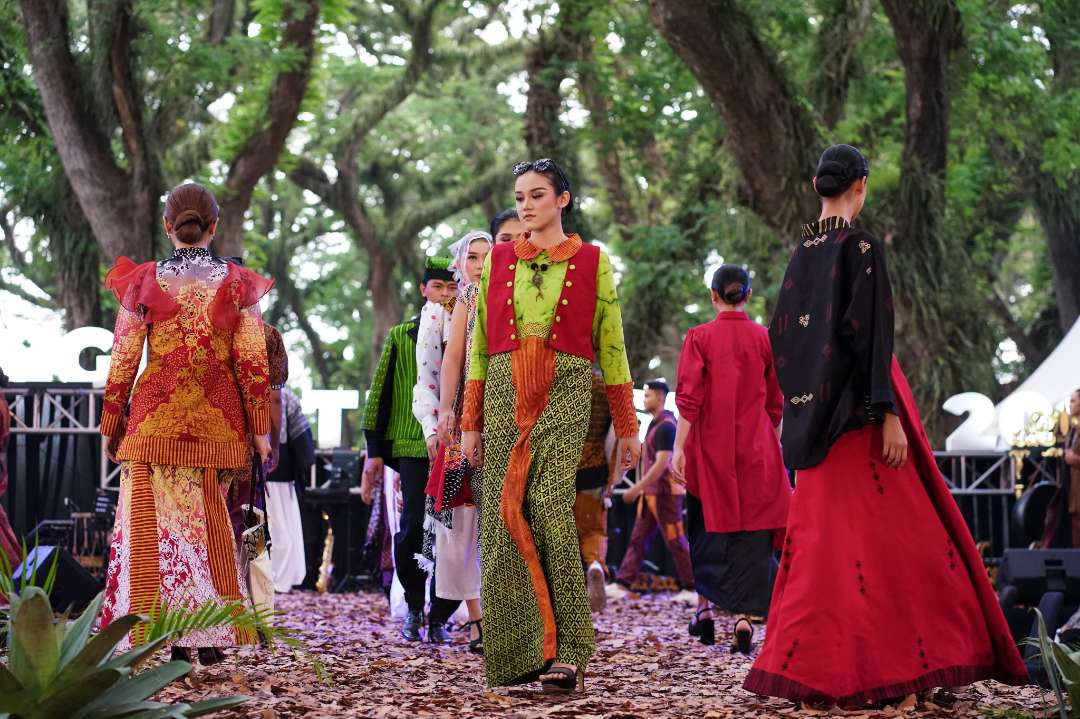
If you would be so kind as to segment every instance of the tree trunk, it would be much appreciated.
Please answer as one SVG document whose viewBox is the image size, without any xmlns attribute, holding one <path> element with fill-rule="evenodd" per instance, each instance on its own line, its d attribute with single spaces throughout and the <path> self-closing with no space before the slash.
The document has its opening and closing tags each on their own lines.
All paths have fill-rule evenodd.
<svg viewBox="0 0 1080 719">
<path fill-rule="evenodd" d="M 823 9 L 824 18 L 818 33 L 815 62 L 820 71 L 814 74 L 814 93 L 823 123 L 830 131 L 843 118 L 846 106 L 849 85 L 856 72 L 863 38 L 869 26 L 872 13 L 870 0 L 827 0 Z"/>
<path fill-rule="evenodd" d="M 600 172 L 617 229 L 622 239 L 629 239 L 628 232 L 638 221 L 629 193 L 626 187 L 618 149 L 610 119 L 608 104 L 595 73 L 591 45 L 586 43 L 582 45 L 578 77 L 578 83 L 583 103 L 588 111 L 593 129 L 598 136 L 599 146 L 597 153 Z"/>
<path fill-rule="evenodd" d="M 289 133 L 293 127 L 308 85 L 315 48 L 316 30 L 321 4 L 316 0 L 289 0 L 282 14 L 285 25 L 282 35 L 282 47 L 297 47 L 302 53 L 302 60 L 285 71 L 280 72 L 275 79 L 267 104 L 267 122 L 250 136 L 231 162 L 220 204 L 222 219 L 215 244 L 215 251 L 222 255 L 241 256 L 243 250 L 244 220 L 255 186 L 262 177 L 274 167 L 284 147 Z"/>
<path fill-rule="evenodd" d="M 1068 332 L 1080 316 L 1080 173 L 1076 172 L 1065 178 L 1056 178 L 1038 165 L 1032 168 L 1034 193 L 1033 200 L 1038 217 L 1046 235 L 1054 288 L 1062 333 Z M 1056 0 L 1040 3 L 1040 24 L 1045 28 L 1054 75 L 1050 90 L 1052 101 L 1049 111 L 1055 113 L 1058 103 L 1076 102 L 1068 94 L 1074 92 L 1080 79 L 1080 46 L 1077 42 L 1076 19 L 1077 3 L 1067 0 Z"/>
<path fill-rule="evenodd" d="M 795 237 L 802 223 L 818 215 L 818 202 L 809 185 L 822 144 L 815 131 L 813 122 L 754 29 L 756 21 L 734 0 L 650 0 L 652 15 L 661 34 L 690 69 L 714 103 L 734 141 L 728 145 L 739 169 L 746 205 L 772 227 L 787 237 Z"/>
<path fill-rule="evenodd" d="M 1046 237 L 1053 286 L 1057 302 L 1060 325 L 1063 334 L 1068 332 L 1080 316 L 1080 173 L 1068 178 L 1064 187 L 1058 184 L 1058 179 L 1039 170 L 1034 183 L 1036 191 L 1033 197 L 1036 212 Z"/>
<path fill-rule="evenodd" d="M 971 283 L 955 283 L 946 290 L 938 283 L 945 267 L 951 276 L 967 276 L 975 271 L 965 249 L 945 236 L 943 224 L 950 104 L 948 76 L 951 57 L 962 41 L 959 11 L 952 0 L 883 0 L 896 40 L 906 79 L 906 120 L 900 182 L 892 239 L 895 251 L 889 254 L 897 309 L 897 352 L 906 371 L 913 376 L 912 384 L 931 428 L 939 429 L 941 403 L 951 394 L 968 389 L 987 389 L 993 380 L 990 358 L 993 352 L 985 328 L 959 321 L 978 301 Z"/>
<path fill-rule="evenodd" d="M 571 67 L 578 57 L 580 46 L 592 40 L 586 21 L 592 5 L 586 0 L 567 0 L 561 3 L 556 23 L 547 33 L 542 32 L 537 43 L 529 48 L 525 54 L 528 85 L 525 118 L 525 140 L 532 160 L 547 157 L 556 158 L 565 168 L 572 159 L 566 134 L 559 121 L 562 105 L 561 84 L 570 74 Z"/>
<path fill-rule="evenodd" d="M 373 304 L 374 325 L 372 332 L 372 354 L 369 366 L 374 370 L 377 365 L 382 346 L 389 331 L 392 327 L 402 322 L 404 309 L 401 304 L 400 289 L 395 277 L 396 263 L 392 251 L 367 253 L 369 268 L 367 281 Z M 416 301 L 419 302 L 420 296 L 416 294 Z"/>
<path fill-rule="evenodd" d="M 147 198 L 158 190 L 142 170 L 134 177 L 119 167 L 113 158 L 106 133 L 95 123 L 91 103 L 87 103 L 80 90 L 85 80 L 70 52 L 66 4 L 61 0 L 22 0 L 21 5 L 33 74 L 62 165 L 89 224 L 107 259 L 124 254 L 137 261 L 153 257 L 154 237 L 148 230 L 155 226 L 156 213 L 148 207 Z M 114 78 L 121 95 L 120 79 Z M 130 138 L 125 127 L 125 143 Z"/>
</svg>

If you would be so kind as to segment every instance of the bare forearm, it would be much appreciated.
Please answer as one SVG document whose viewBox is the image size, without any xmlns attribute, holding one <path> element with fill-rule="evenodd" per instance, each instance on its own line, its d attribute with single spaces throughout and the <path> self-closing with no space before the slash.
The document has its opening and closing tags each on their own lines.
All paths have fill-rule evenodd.
<svg viewBox="0 0 1080 719">
<path fill-rule="evenodd" d="M 666 451 L 662 451 L 657 453 L 657 461 L 654 463 L 640 483 L 643 485 L 649 485 L 655 482 L 667 472 L 670 468 L 671 452 Z"/>
<path fill-rule="evenodd" d="M 674 446 L 676 450 L 682 449 L 685 445 L 685 443 L 693 423 L 681 417 L 678 421 L 675 439 L 674 440 Z"/>
</svg>

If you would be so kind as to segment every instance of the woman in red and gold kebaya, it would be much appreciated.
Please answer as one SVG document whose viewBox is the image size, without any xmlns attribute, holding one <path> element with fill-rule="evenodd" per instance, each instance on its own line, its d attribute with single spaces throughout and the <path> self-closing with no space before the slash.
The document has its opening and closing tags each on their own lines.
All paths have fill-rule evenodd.
<svg viewBox="0 0 1080 719">
<path fill-rule="evenodd" d="M 472 466 L 483 464 L 481 527 L 482 600 L 484 611 L 484 653 L 488 684 L 494 686 L 541 680 L 547 690 L 571 690 L 582 687 L 584 667 L 596 649 L 575 524 L 576 472 L 588 426 L 594 362 L 599 364 L 606 385 L 621 456 L 635 463 L 639 450 L 631 381 L 623 340 L 621 317 L 610 260 L 597 246 L 584 244 L 578 235 L 564 233 L 562 221 L 572 201 L 569 182 L 553 160 L 520 163 L 514 167 L 516 210 L 529 235 L 514 243 L 496 244 L 487 257 L 482 274 L 461 425 L 463 453 Z"/>
<path fill-rule="evenodd" d="M 219 207 L 209 191 L 195 183 L 175 187 L 166 200 L 164 227 L 175 249 L 168 260 L 138 264 L 121 256 L 105 280 L 120 302 L 101 420 L 101 433 L 110 439 L 121 467 L 121 486 L 106 584 L 102 626 L 129 613 L 150 614 L 160 606 L 191 609 L 210 602 L 241 599 L 247 594 L 224 497 L 229 483 L 251 473 L 252 440 L 262 461 L 271 451 L 266 435 L 270 431 L 268 363 L 258 303 L 273 283 L 250 271 L 210 254 L 209 247 L 218 223 Z M 253 642 L 250 633 L 225 627 L 186 635 L 177 645 L 199 648 L 203 663 L 221 657 L 214 647 Z M 144 347 L 148 347 L 146 368 L 135 382 Z M 144 629 L 136 628 L 127 639 L 139 644 Z M 188 652 L 175 646 L 174 655 Z"/>
</svg>

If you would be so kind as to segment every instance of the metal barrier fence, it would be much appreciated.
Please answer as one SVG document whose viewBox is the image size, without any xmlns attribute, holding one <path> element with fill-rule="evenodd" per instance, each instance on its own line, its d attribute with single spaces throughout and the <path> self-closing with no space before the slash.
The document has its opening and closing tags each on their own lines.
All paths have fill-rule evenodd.
<svg viewBox="0 0 1080 719">
<path fill-rule="evenodd" d="M 69 472 L 86 476 L 84 459 L 91 458 L 97 486 L 114 491 L 119 489 L 119 468 L 106 459 L 103 442 L 97 438 L 103 389 L 97 388 L 41 383 L 14 386 L 3 390 L 12 409 L 12 453 L 21 452 L 28 465 L 20 473 L 23 482 L 38 485 L 28 496 L 39 497 L 43 476 L 30 477 L 33 472 Z M 935 451 L 939 467 L 977 542 L 989 542 L 987 556 L 998 557 L 1016 542 L 1026 544 L 1030 539 L 1015 536 L 1011 519 L 1019 477 L 1055 479 L 1057 471 L 1043 459 L 1019 456 L 1023 453 L 987 451 Z M 314 486 L 325 479 L 331 451 L 318 450 L 318 460 L 311 470 L 310 485 Z M 39 519 L 50 503 L 27 508 Z M 624 482 L 614 489 L 620 495 L 628 486 Z M 64 437 L 76 439 L 77 443 L 59 442 Z M 71 477 L 72 487 L 78 487 L 77 477 Z M 66 462 L 72 462 L 70 469 L 63 466 Z"/>
</svg>

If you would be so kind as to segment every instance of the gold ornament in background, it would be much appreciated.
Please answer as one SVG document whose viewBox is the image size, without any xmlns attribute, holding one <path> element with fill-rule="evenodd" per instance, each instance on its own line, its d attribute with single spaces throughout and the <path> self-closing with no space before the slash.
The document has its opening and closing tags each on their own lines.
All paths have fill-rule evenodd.
<svg viewBox="0 0 1080 719">
<path fill-rule="evenodd" d="M 1063 434 L 1060 429 L 1069 425 L 1069 416 L 1061 410 L 1055 410 L 1048 414 L 1040 412 L 1033 412 L 1022 430 L 1013 435 L 1012 444 L 1013 448 L 1050 448 L 1059 443 Z"/>
<path fill-rule="evenodd" d="M 324 546 L 321 564 L 319 570 L 319 575 L 316 584 L 316 588 L 319 593 L 326 593 L 329 591 L 333 568 L 332 555 L 334 543 L 334 538 L 329 516 L 326 512 L 322 512 L 322 518 L 327 524 L 327 530 L 324 542 Z"/>
</svg>

